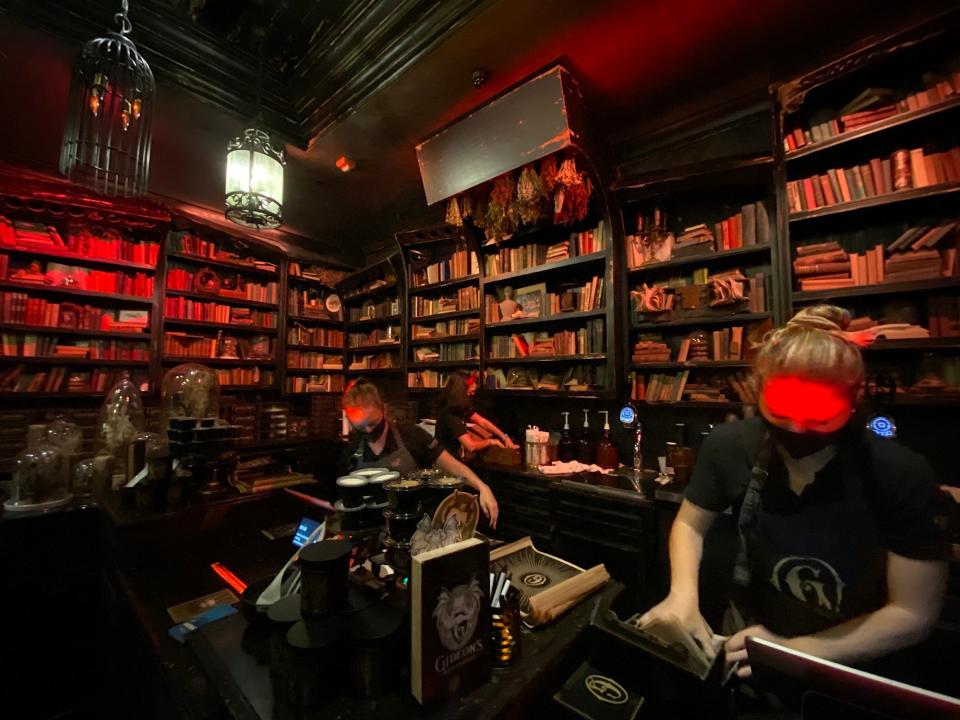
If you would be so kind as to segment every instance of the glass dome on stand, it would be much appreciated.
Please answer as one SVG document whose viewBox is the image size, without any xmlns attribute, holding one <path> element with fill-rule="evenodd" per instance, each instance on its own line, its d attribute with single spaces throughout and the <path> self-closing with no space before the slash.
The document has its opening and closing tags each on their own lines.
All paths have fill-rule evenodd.
<svg viewBox="0 0 960 720">
<path fill-rule="evenodd" d="M 4 509 L 12 512 L 43 510 L 61 506 L 70 501 L 72 497 L 68 491 L 69 474 L 67 468 L 67 457 L 63 449 L 48 442 L 46 428 L 43 424 L 28 428 L 28 446 L 15 457 L 12 475 L 12 495 L 4 504 Z"/>
</svg>

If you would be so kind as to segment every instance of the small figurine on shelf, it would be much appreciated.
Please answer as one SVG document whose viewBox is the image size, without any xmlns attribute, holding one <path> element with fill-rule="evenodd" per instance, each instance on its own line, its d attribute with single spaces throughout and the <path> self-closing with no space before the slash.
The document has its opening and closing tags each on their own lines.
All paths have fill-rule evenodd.
<svg viewBox="0 0 960 720">
<path fill-rule="evenodd" d="M 500 301 L 499 306 L 501 320 L 510 320 L 524 316 L 518 303 L 514 299 L 514 289 L 507 285 L 503 290 L 503 299 Z"/>
<path fill-rule="evenodd" d="M 701 330 L 692 333 L 689 337 L 689 352 L 686 360 L 693 362 L 701 362 L 710 360 L 709 343 L 707 333 Z"/>
<path fill-rule="evenodd" d="M 632 290 L 630 294 L 634 297 L 636 313 L 660 313 L 673 309 L 673 293 L 668 293 L 667 288 L 655 286 L 649 286 L 645 282 L 639 290 Z"/>
<path fill-rule="evenodd" d="M 222 338 L 220 345 L 219 359 L 239 359 L 238 348 L 238 342 L 237 338 L 231 336 L 227 336 Z"/>
<path fill-rule="evenodd" d="M 13 272 L 10 279 L 19 283 L 32 284 L 51 284 L 50 279 L 44 274 L 40 261 L 31 261 L 28 268 L 20 268 Z"/>
<path fill-rule="evenodd" d="M 739 269 L 709 277 L 711 292 L 710 307 L 718 307 L 737 303 L 748 299 L 744 294 L 744 283 L 746 279 Z"/>
<path fill-rule="evenodd" d="M 220 287 L 220 280 L 217 274 L 212 270 L 208 268 L 203 268 L 198 271 L 194 277 L 194 285 L 193 290 L 199 293 L 218 294 Z"/>
</svg>

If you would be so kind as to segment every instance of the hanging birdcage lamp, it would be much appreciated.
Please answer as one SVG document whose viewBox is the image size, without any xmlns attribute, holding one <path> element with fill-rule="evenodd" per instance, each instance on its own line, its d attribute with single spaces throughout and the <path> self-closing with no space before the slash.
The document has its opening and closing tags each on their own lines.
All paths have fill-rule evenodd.
<svg viewBox="0 0 960 720">
<path fill-rule="evenodd" d="M 128 36 L 132 29 L 128 14 L 128 0 L 121 0 L 121 11 L 114 16 L 120 32 L 109 32 L 84 44 L 73 70 L 68 110 L 61 149 L 60 170 L 68 179 L 106 195 L 137 196 L 147 194 L 155 82 L 151 69 Z"/>
</svg>

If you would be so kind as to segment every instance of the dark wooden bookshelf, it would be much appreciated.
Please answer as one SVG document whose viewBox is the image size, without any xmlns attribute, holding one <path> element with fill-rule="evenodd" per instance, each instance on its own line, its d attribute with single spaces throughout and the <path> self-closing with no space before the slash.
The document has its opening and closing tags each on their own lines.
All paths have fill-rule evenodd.
<svg viewBox="0 0 960 720">
<path fill-rule="evenodd" d="M 593 399 L 601 399 L 605 397 L 604 392 L 596 390 L 579 391 L 565 390 L 552 390 L 528 388 L 499 388 L 495 389 L 487 389 L 483 392 L 496 396 L 507 396 L 514 397 L 527 395 L 537 398 L 568 398 Z"/>
<path fill-rule="evenodd" d="M 479 333 L 470 333 L 468 334 L 441 336 L 433 338 L 420 338 L 414 339 L 409 342 L 410 346 L 430 345 L 444 343 L 478 341 L 480 337 Z"/>
<path fill-rule="evenodd" d="M 402 372 L 402 367 L 392 367 L 390 368 L 380 368 L 354 369 L 348 368 L 343 371 L 349 374 L 357 374 L 361 375 L 366 374 L 385 374 L 398 373 Z"/>
<path fill-rule="evenodd" d="M 397 289 L 397 285 L 396 281 L 392 281 L 372 289 L 352 294 L 344 292 L 341 296 L 342 301 L 354 304 L 356 301 L 374 297 L 387 292 L 387 291 Z"/>
<path fill-rule="evenodd" d="M 541 264 L 515 271 L 488 276 L 484 277 L 484 285 L 493 285 L 502 284 L 519 278 L 530 277 L 592 263 L 596 263 L 606 260 L 607 254 L 606 250 L 589 254 Z"/>
<path fill-rule="evenodd" d="M 474 309 L 454 311 L 429 315 L 416 317 L 410 317 L 409 322 L 413 324 L 431 323 L 448 319 L 452 319 L 468 317 L 479 315 L 481 311 L 480 307 Z"/>
<path fill-rule="evenodd" d="M 345 371 L 342 366 L 335 368 L 306 368 L 291 366 L 287 365 L 286 370 L 287 372 L 298 373 L 321 374 L 341 374 Z"/>
<path fill-rule="evenodd" d="M 936 185 L 897 191 L 874 196 L 850 202 L 836 204 L 809 210 L 789 213 L 788 220 L 792 223 L 821 218 L 839 214 L 859 211 L 887 205 L 933 197 L 948 196 L 960 191 L 960 183 L 945 183 Z"/>
<path fill-rule="evenodd" d="M 687 327 L 702 325 L 713 325 L 764 320 L 772 315 L 768 312 L 760 313 L 742 313 L 727 315 L 688 317 L 660 322 L 644 322 L 632 324 L 632 330 L 654 330 L 664 328 Z"/>
<path fill-rule="evenodd" d="M 630 368 L 636 370 L 700 369 L 747 369 L 753 366 L 750 362 L 729 360 L 731 361 L 678 362 L 631 363 Z"/>
<path fill-rule="evenodd" d="M 665 269 L 670 269 L 695 265 L 705 265 L 720 260 L 747 256 L 769 252 L 771 248 L 770 242 L 728 250 L 718 251 L 692 257 L 674 258 L 669 260 L 650 263 L 634 268 L 628 269 L 628 275 L 633 276 Z"/>
<path fill-rule="evenodd" d="M 863 296 L 873 296 L 954 289 L 960 287 L 960 277 L 951 277 L 926 280 L 899 282 L 887 282 L 871 285 L 840 288 L 829 290 L 807 291 L 797 291 L 793 293 L 793 302 L 810 302 L 838 298 L 853 298 Z"/>
<path fill-rule="evenodd" d="M 214 302 L 225 304 L 258 308 L 273 311 L 279 310 L 279 304 L 256 301 L 243 298 L 237 298 L 216 294 L 177 290 L 166 288 L 165 293 L 169 296 L 179 296 L 201 301 Z"/>
<path fill-rule="evenodd" d="M 296 345 L 287 343 L 286 350 L 291 351 L 317 351 L 327 353 L 343 353 L 346 349 L 342 346 L 307 345 Z"/>
<path fill-rule="evenodd" d="M 343 320 L 332 318 L 324 318 L 299 315 L 291 315 L 287 315 L 287 319 L 293 321 L 303 323 L 325 324 L 342 328 Z"/>
<path fill-rule="evenodd" d="M 286 390 L 281 394 L 285 397 L 294 397 L 318 395 L 342 395 L 343 391 L 338 390 L 334 391 L 314 390 L 316 391 L 296 391 Z"/>
<path fill-rule="evenodd" d="M 55 400 L 76 399 L 95 399 L 104 400 L 110 387 L 102 391 L 58 392 L 0 392 L 0 399 L 28 398 L 32 400 L 37 399 L 51 399 Z M 151 388 L 149 391 L 137 390 L 141 396 L 148 396 L 153 394 L 154 390 Z"/>
<path fill-rule="evenodd" d="M 345 324 L 348 331 L 353 328 L 371 326 L 379 324 L 384 324 L 392 322 L 400 322 L 401 318 L 401 314 L 395 314 L 395 315 L 351 321 L 347 320 Z"/>
<path fill-rule="evenodd" d="M 944 397 L 926 396 L 915 397 L 907 395 L 898 395 L 891 399 L 880 396 L 871 396 L 872 400 L 880 402 L 882 404 L 891 404 L 895 406 L 914 407 L 956 407 L 960 406 L 960 396 L 948 396 Z"/>
<path fill-rule="evenodd" d="M 52 286 L 27 283 L 19 283 L 11 281 L 0 281 L 0 290 L 29 293 L 70 298 L 80 298 L 96 301 L 130 305 L 153 306 L 153 296 L 147 297 L 132 296 L 130 295 L 83 290 L 65 286 Z"/>
<path fill-rule="evenodd" d="M 70 263 L 115 269 L 119 269 L 152 273 L 156 271 L 157 266 L 118 259 L 102 258 L 64 251 L 48 250 L 37 248 L 25 248 L 13 246 L 0 245 L 0 254 L 22 255 L 32 258 L 42 258 Z"/>
<path fill-rule="evenodd" d="M 278 267 L 276 270 L 270 270 L 243 263 L 235 263 L 227 261 L 210 259 L 185 253 L 176 252 L 167 250 L 167 260 L 180 261 L 202 266 L 207 266 L 228 269 L 242 273 L 256 274 L 277 280 L 279 274 L 279 264 L 271 260 L 267 262 L 274 262 Z"/>
<path fill-rule="evenodd" d="M 915 110 L 899 113 L 893 116 L 809 145 L 785 153 L 785 159 L 789 161 L 815 154 L 854 141 L 873 136 L 887 130 L 905 125 L 926 118 L 944 113 L 960 107 L 960 95 L 939 103 Z"/>
<path fill-rule="evenodd" d="M 278 386 L 275 384 L 263 385 L 221 385 L 220 387 L 222 392 L 252 392 L 256 391 L 263 392 L 274 392 L 278 390 Z"/>
<path fill-rule="evenodd" d="M 881 339 L 863 348 L 863 352 L 877 352 L 919 350 L 950 350 L 960 348 L 960 337 L 934 337 L 932 338 L 923 338 L 892 340 Z"/>
<path fill-rule="evenodd" d="M 21 332 L 29 334 L 49 334 L 76 337 L 90 337 L 117 340 L 133 340 L 150 343 L 152 336 L 148 333 L 115 332 L 100 330 L 79 329 L 67 328 L 59 326 L 43 326 L 8 323 L 1 323 L 0 332 Z"/>
<path fill-rule="evenodd" d="M 214 366 L 242 367 L 245 366 L 263 366 L 267 365 L 272 366 L 276 364 L 276 358 L 256 359 L 239 359 L 192 357 L 186 357 L 164 356 L 161 361 L 161 364 L 170 365 L 189 363 L 196 363 Z"/>
<path fill-rule="evenodd" d="M 486 324 L 485 329 L 489 331 L 509 330 L 514 327 L 531 327 L 581 320 L 606 317 L 607 312 L 604 308 L 596 310 L 571 312 L 535 318 L 520 318 L 512 320 Z"/>
<path fill-rule="evenodd" d="M 227 331 L 238 332 L 264 334 L 277 334 L 278 328 L 273 328 L 239 324 L 221 323 L 209 321 L 194 320 L 165 317 L 163 321 L 165 325 L 172 325 L 188 327 L 229 330 Z"/>
<path fill-rule="evenodd" d="M 409 288 L 408 296 L 411 296 L 423 294 L 427 294 L 452 288 L 456 288 L 474 283 L 478 281 L 480 276 L 476 274 L 458 278 Z"/>
<path fill-rule="evenodd" d="M 538 356 L 534 357 L 530 356 L 517 358 L 487 358 L 484 364 L 491 365 L 520 365 L 547 364 L 556 362 L 574 364 L 584 362 L 589 362 L 606 361 L 607 357 L 606 353 L 589 353 L 580 355 L 564 355 Z"/>
<path fill-rule="evenodd" d="M 421 370 L 435 368 L 467 367 L 478 366 L 480 362 L 479 358 L 459 360 L 441 360 L 420 362 L 416 361 L 410 361 L 407 366 L 408 368 Z"/>
<path fill-rule="evenodd" d="M 0 357 L 0 362 L 15 364 L 40 365 L 67 365 L 81 367 L 90 367 L 105 366 L 109 367 L 146 366 L 150 364 L 149 360 L 92 359 L 88 358 L 68 358 L 61 356 L 38 356 L 22 357 L 5 355 Z"/>
<path fill-rule="evenodd" d="M 371 352 L 384 350 L 399 349 L 402 343 L 396 342 L 394 343 L 374 344 L 358 346 L 349 346 L 343 349 L 346 351 L 355 352 Z"/>
<path fill-rule="evenodd" d="M 749 154 L 703 161 L 672 167 L 666 170 L 628 177 L 615 183 L 614 188 L 627 201 L 649 199 L 657 196 L 680 191 L 692 185 L 705 184 L 722 176 L 725 182 L 732 176 L 742 175 L 748 177 L 759 171 L 766 172 L 773 163 L 774 159 L 772 153 L 767 153 Z"/>
<path fill-rule="evenodd" d="M 317 279 L 294 275 L 288 275 L 288 284 L 299 285 L 306 285 L 336 292 L 336 289 L 332 286 L 318 279 Z"/>
</svg>

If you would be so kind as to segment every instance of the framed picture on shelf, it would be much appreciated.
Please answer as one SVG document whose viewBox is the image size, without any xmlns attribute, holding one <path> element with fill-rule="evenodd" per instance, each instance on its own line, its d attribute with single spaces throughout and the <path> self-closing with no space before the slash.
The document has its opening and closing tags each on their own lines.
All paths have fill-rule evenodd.
<svg viewBox="0 0 960 720">
<path fill-rule="evenodd" d="M 536 318 L 545 317 L 548 313 L 546 307 L 546 286 L 544 282 L 539 284 L 523 287 L 516 290 L 516 301 L 525 318 Z"/>
</svg>

